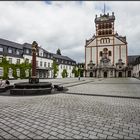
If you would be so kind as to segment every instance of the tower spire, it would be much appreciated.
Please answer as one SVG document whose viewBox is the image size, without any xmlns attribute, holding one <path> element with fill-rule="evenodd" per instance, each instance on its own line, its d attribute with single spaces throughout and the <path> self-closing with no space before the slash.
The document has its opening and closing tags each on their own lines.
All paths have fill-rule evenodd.
<svg viewBox="0 0 140 140">
<path fill-rule="evenodd" d="M 105 2 L 104 4 L 104 16 L 105 14 L 105 9 L 106 11 Z"/>
</svg>

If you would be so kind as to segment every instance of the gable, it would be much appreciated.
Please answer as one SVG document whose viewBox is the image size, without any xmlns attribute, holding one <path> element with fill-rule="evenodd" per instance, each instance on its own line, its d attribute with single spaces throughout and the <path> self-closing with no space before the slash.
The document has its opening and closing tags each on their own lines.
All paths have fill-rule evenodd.
<svg viewBox="0 0 140 140">
<path fill-rule="evenodd" d="M 114 44 L 125 45 L 126 43 L 119 39 L 120 38 L 114 37 Z"/>
<path fill-rule="evenodd" d="M 86 46 L 90 46 L 88 47 L 92 46 L 96 46 L 96 39 L 95 38 Z"/>
</svg>

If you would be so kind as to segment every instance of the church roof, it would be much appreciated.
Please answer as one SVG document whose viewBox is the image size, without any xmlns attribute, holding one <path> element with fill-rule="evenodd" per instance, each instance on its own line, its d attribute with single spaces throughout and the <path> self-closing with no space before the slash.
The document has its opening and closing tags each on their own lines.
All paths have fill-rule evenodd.
<svg viewBox="0 0 140 140">
<path fill-rule="evenodd" d="M 102 14 L 104 15 L 100 14 L 100 18 L 99 16 L 98 18 L 96 14 L 95 23 L 96 23 L 108 21 L 114 21 L 115 19 L 114 13 L 112 11 L 112 15 L 109 15 L 109 13 L 107 14 Z"/>
</svg>

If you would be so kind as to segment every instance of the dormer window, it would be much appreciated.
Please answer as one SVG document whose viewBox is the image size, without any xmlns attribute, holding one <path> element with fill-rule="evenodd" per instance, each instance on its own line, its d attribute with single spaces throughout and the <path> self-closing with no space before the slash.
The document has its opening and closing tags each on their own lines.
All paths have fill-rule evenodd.
<svg viewBox="0 0 140 140">
<path fill-rule="evenodd" d="M 16 51 L 17 56 L 18 55 L 20 54 L 20 53 L 18 49 Z"/>
<path fill-rule="evenodd" d="M 8 48 L 8 53 L 12 53 L 12 48 Z"/>
<path fill-rule="evenodd" d="M 3 47 L 0 47 L 0 52 L 3 52 Z"/>
<path fill-rule="evenodd" d="M 29 49 L 26 49 L 26 54 L 29 54 Z"/>
</svg>

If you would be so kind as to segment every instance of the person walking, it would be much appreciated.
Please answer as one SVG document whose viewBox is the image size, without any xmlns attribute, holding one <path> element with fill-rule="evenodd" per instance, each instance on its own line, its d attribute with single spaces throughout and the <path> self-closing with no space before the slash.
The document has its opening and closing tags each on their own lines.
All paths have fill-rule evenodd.
<svg viewBox="0 0 140 140">
<path fill-rule="evenodd" d="M 80 80 L 80 76 L 79 74 L 78 80 Z"/>
</svg>

